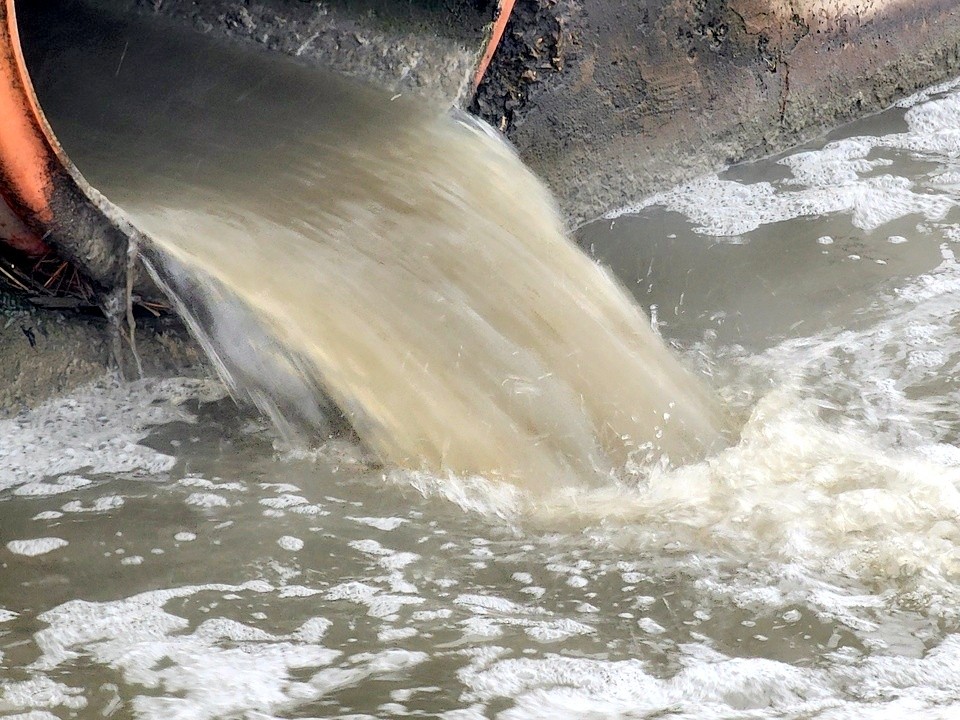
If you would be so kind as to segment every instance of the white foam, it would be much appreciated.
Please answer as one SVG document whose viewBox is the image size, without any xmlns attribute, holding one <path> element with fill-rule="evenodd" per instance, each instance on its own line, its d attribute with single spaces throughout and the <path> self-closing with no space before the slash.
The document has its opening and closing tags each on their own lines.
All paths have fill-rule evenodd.
<svg viewBox="0 0 960 720">
<path fill-rule="evenodd" d="M 88 513 L 105 512 L 119 508 L 125 504 L 125 500 L 121 496 L 113 495 L 97 498 L 91 506 L 85 506 L 81 501 L 72 501 L 60 507 L 63 512 L 76 513 Z"/>
<path fill-rule="evenodd" d="M 34 710 L 40 708 L 52 709 L 61 708 L 67 711 L 76 711 L 84 709 L 88 704 L 79 688 L 71 687 L 41 675 L 34 675 L 30 679 L 22 681 L 11 681 L 0 678 L 0 711 L 7 717 L 6 713 L 21 710 Z M 42 717 L 43 713 L 27 713 L 24 717 Z"/>
<path fill-rule="evenodd" d="M 382 517 L 355 517 L 347 516 L 347 519 L 384 531 L 393 531 L 409 520 L 401 518 L 395 517 L 384 518 Z"/>
<path fill-rule="evenodd" d="M 495 596 L 474 594 L 465 594 L 457 597 L 453 602 L 470 610 L 473 615 L 460 623 L 466 637 L 496 638 L 503 634 L 503 627 L 520 627 L 529 638 L 541 643 L 553 643 L 562 641 L 578 635 L 588 635 L 595 632 L 593 627 L 569 618 L 557 618 L 543 608 L 518 604 L 505 598 Z"/>
<path fill-rule="evenodd" d="M 185 504 L 208 509 L 220 507 L 226 507 L 230 504 L 226 497 L 217 493 L 201 492 L 196 492 L 191 494 L 184 500 Z"/>
<path fill-rule="evenodd" d="M 410 669 L 428 660 L 426 653 L 394 649 L 390 649 L 377 653 L 363 653 L 353 657 L 351 666 L 327 669 L 316 673 L 311 679 L 311 684 L 324 694 L 335 692 L 346 687 L 358 685 L 366 679 L 376 675 L 396 673 Z"/>
<path fill-rule="evenodd" d="M 194 418 L 181 406 L 185 400 L 198 398 L 211 399 L 224 394 L 222 386 L 212 381 L 177 380 L 146 380 L 123 384 L 108 378 L 79 389 L 65 397 L 53 400 L 11 419 L 0 421 L 0 490 L 32 483 L 43 483 L 46 478 L 71 475 L 82 469 L 88 474 L 118 473 L 156 475 L 168 471 L 173 465 L 174 458 L 137 443 L 153 426 L 175 421 L 192 422 Z"/>
<path fill-rule="evenodd" d="M 367 602 L 369 616 L 375 618 L 380 618 L 392 622 L 398 620 L 398 614 L 404 606 L 413 605 L 418 605 L 424 603 L 424 598 L 415 596 L 380 593 Z"/>
<path fill-rule="evenodd" d="M 300 492 L 301 490 L 298 486 L 287 483 L 259 483 L 258 485 L 261 489 L 270 490 L 283 494 L 292 494 Z"/>
<path fill-rule="evenodd" d="M 293 597 L 310 597 L 318 594 L 322 594 L 324 590 L 317 588 L 309 587 L 301 585 L 284 585 L 280 591 L 280 598 Z"/>
<path fill-rule="evenodd" d="M 371 539 L 349 541 L 349 546 L 361 552 L 379 558 L 378 564 L 386 570 L 398 571 L 419 559 L 419 555 L 409 552 L 399 552 L 382 546 L 378 541 Z"/>
<path fill-rule="evenodd" d="M 435 610 L 423 610 L 412 613 L 411 618 L 418 621 L 432 621 L 442 619 L 447 619 L 453 616 L 453 611 L 447 608 Z"/>
<path fill-rule="evenodd" d="M 369 602 L 379 591 L 379 588 L 357 581 L 352 581 L 339 584 L 329 589 L 324 597 L 329 600 L 346 600 L 354 602 L 363 603 Z"/>
<path fill-rule="evenodd" d="M 332 625 L 331 621 L 325 618 L 317 617 L 307 621 L 293 634 L 298 638 L 306 642 L 313 643 L 319 643 L 325 636 Z"/>
<path fill-rule="evenodd" d="M 717 719 L 735 717 L 795 717 L 888 719 L 906 717 L 953 718 L 960 709 L 960 688 L 955 671 L 960 655 L 957 638 L 949 638 L 923 658 L 871 657 L 851 663 L 840 660 L 822 667 L 799 667 L 761 658 L 731 658 L 701 645 L 685 645 L 682 670 L 667 679 L 652 675 L 640 660 L 610 661 L 549 655 L 542 658 L 499 658 L 479 655 L 458 676 L 471 689 L 464 699 L 485 705 L 494 700 L 510 699 L 513 705 L 496 716 L 505 720 L 598 717 L 650 717 L 668 714 L 676 718 Z"/>
<path fill-rule="evenodd" d="M 960 86 L 960 78 L 956 78 L 930 87 L 913 94 L 894 103 L 894 107 L 908 109 L 925 102 L 929 101 L 932 97 L 949 92 Z"/>
<path fill-rule="evenodd" d="M 178 484 L 187 487 L 195 487 L 207 490 L 222 492 L 234 491 L 237 492 L 246 492 L 246 486 L 238 482 L 227 482 L 217 483 L 201 477 L 195 476 L 189 476 L 179 480 Z"/>
<path fill-rule="evenodd" d="M 960 533 L 954 523 L 960 512 L 960 468 L 936 463 L 909 449 L 892 450 L 887 440 L 854 425 L 832 426 L 821 420 L 816 399 L 804 398 L 788 385 L 759 400 L 743 429 L 740 442 L 704 463 L 652 473 L 640 487 L 625 486 L 558 494 L 548 499 L 518 497 L 505 514 L 551 525 L 577 518 L 588 526 L 596 522 L 596 543 L 630 547 L 632 553 L 658 551 L 669 544 L 678 564 L 689 562 L 703 594 L 752 610 L 775 610 L 795 604 L 815 607 L 820 614 L 854 628 L 868 628 L 879 610 L 899 603 L 937 615 L 953 617 L 960 607 L 960 588 L 954 580 L 960 570 Z M 783 371 L 826 378 L 831 349 L 855 346 L 857 362 L 873 365 L 872 348 L 862 342 L 876 332 L 876 351 L 884 353 L 890 348 L 885 329 L 874 327 L 863 336 L 840 335 L 832 344 L 821 338 L 776 348 L 765 357 L 765 371 L 772 374 L 769 355 L 782 353 Z M 456 601 L 478 615 L 521 615 L 530 611 L 506 599 L 464 593 Z M 503 506 L 484 505 L 483 486 L 476 484 L 477 499 L 463 497 L 463 485 L 454 489 L 454 501 L 504 514 Z M 853 579 L 877 589 L 863 601 L 836 589 Z M 736 558 L 761 568 L 754 573 L 723 569 L 713 558 Z M 578 567 L 554 563 L 547 566 L 582 587 L 586 579 Z M 930 343 L 930 335 L 914 317 L 897 315 L 897 323 L 915 326 L 914 342 Z M 624 568 L 623 581 L 632 585 L 649 579 L 647 574 Z M 859 373 L 850 380 L 861 397 L 874 402 Z M 949 315 L 935 331 L 936 343 L 953 332 Z M 376 541 L 360 541 L 353 545 L 372 553 L 385 552 Z M 876 397 L 893 408 L 906 400 L 897 394 Z M 917 432 L 915 414 L 906 412 L 906 429 Z M 898 338 L 910 337 L 904 330 L 890 330 Z M 932 457 L 929 441 L 921 446 Z M 645 595 L 643 608 L 654 601 Z M 928 370 L 918 363 L 915 372 Z M 939 307 L 927 308 L 936 316 Z M 816 353 L 803 359 L 812 347 Z"/>
<path fill-rule="evenodd" d="M 327 516 L 331 514 L 329 511 L 323 509 L 322 505 L 310 504 L 299 504 L 289 508 L 292 513 L 313 517 Z"/>
<path fill-rule="evenodd" d="M 611 213 L 608 217 L 635 214 L 648 207 L 656 206 L 685 215 L 693 222 L 697 233 L 719 237 L 736 238 L 764 226 L 801 217 L 817 217 L 837 213 L 849 214 L 854 227 L 867 231 L 874 230 L 896 219 L 915 214 L 932 221 L 942 220 L 956 203 L 954 199 L 946 195 L 919 191 L 910 180 L 888 175 L 873 177 L 833 187 L 820 185 L 798 190 L 781 190 L 767 181 L 749 185 L 720 178 L 714 175 L 695 180 L 674 190 L 649 197 L 639 204 Z"/>
<path fill-rule="evenodd" d="M 935 177 L 926 187 L 905 177 L 877 172 L 892 165 L 891 158 L 871 157 L 877 149 L 910 152 L 930 160 L 938 160 L 949 167 L 960 152 L 960 128 L 956 128 L 956 117 L 960 116 L 960 92 L 914 105 L 905 115 L 908 131 L 879 137 L 867 136 L 848 138 L 832 142 L 818 150 L 792 153 L 780 160 L 780 164 L 790 169 L 792 177 L 785 181 L 747 184 L 709 175 L 607 214 L 607 220 L 635 213 L 653 206 L 684 214 L 696 225 L 695 232 L 720 237 L 737 238 L 762 226 L 802 217 L 819 217 L 838 213 L 849 214 L 853 226 L 868 232 L 904 217 L 917 214 L 932 222 L 942 220 L 960 200 L 960 196 L 949 182 L 938 182 Z"/>
<path fill-rule="evenodd" d="M 22 496 L 42 497 L 55 495 L 69 492 L 91 484 L 91 481 L 80 476 L 70 475 L 63 475 L 51 482 L 27 482 L 15 488 L 14 494 Z"/>
<path fill-rule="evenodd" d="M 540 643 L 556 643 L 580 635 L 589 635 L 595 632 L 594 628 L 586 624 L 567 618 L 561 618 L 548 621 L 522 622 L 514 622 L 524 626 L 524 632 L 530 637 Z"/>
<path fill-rule="evenodd" d="M 378 642 L 391 643 L 403 640 L 418 636 L 418 630 L 413 627 L 390 627 L 388 626 L 381 629 L 378 633 Z"/>
<path fill-rule="evenodd" d="M 472 612 L 482 615 L 490 614 L 503 615 L 544 615 L 548 612 L 541 608 L 518 604 L 508 599 L 490 595 L 464 594 L 459 596 L 454 600 L 455 604 L 468 607 Z"/>
<path fill-rule="evenodd" d="M 665 628 L 655 621 L 650 618 L 641 618 L 637 623 L 638 627 L 644 632 L 653 635 L 659 635 L 666 632 Z"/>
<path fill-rule="evenodd" d="M 6 544 L 7 549 L 12 553 L 25 556 L 30 557 L 46 554 L 67 546 L 69 542 L 61 538 L 51 537 L 45 537 L 35 539 L 15 540 L 11 541 Z"/>
<path fill-rule="evenodd" d="M 282 509 L 291 508 L 296 506 L 308 504 L 308 500 L 301 496 L 287 493 L 276 497 L 264 498 L 259 501 L 260 504 L 277 510 Z"/>
<path fill-rule="evenodd" d="M 296 552 L 302 550 L 304 546 L 304 541 L 299 538 L 291 536 L 282 536 L 277 540 L 277 544 L 283 549 L 292 552 Z"/>
</svg>

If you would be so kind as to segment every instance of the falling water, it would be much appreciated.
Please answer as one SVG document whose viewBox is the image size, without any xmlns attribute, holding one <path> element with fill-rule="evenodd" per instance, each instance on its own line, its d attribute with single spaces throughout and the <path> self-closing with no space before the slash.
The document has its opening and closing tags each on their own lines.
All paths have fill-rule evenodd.
<svg viewBox="0 0 960 720">
<path fill-rule="evenodd" d="M 43 104 L 66 149 L 94 186 L 123 208 L 156 248 L 147 254 L 234 391 L 253 399 L 289 434 L 315 432 L 331 414 L 323 399 L 330 397 L 362 439 L 384 460 L 400 467 L 503 476 L 525 485 L 545 488 L 591 481 L 624 467 L 693 460 L 721 444 L 725 423 L 717 403 L 691 374 L 682 369 L 620 286 L 571 244 L 549 192 L 504 143 L 478 125 L 456 121 L 445 112 L 268 57 L 246 55 L 137 25 L 85 25 L 82 13 L 35 51 L 34 72 Z"/>
</svg>

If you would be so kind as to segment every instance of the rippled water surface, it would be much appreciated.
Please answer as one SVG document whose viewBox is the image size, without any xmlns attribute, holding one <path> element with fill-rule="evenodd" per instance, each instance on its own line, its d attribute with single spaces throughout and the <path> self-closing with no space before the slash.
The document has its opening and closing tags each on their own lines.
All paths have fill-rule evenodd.
<svg viewBox="0 0 960 720">
<path fill-rule="evenodd" d="M 960 453 L 958 449 L 960 272 L 955 253 L 960 236 L 960 94 L 944 85 L 808 148 L 675 188 L 580 230 L 583 245 L 612 265 L 689 367 L 698 370 L 745 423 L 739 442 L 705 461 L 598 488 L 533 493 L 483 477 L 446 477 L 380 468 L 350 439 L 334 439 L 308 452 L 285 450 L 267 423 L 233 405 L 216 382 L 183 379 L 120 384 L 109 379 L 0 424 L 0 715 L 28 718 L 290 718 L 299 717 L 588 718 L 954 718 L 960 711 Z"/>
</svg>

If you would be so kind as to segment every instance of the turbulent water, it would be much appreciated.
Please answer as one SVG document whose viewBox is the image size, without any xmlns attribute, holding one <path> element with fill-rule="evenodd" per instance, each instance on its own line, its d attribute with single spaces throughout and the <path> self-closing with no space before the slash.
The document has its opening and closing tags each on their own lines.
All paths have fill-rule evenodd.
<svg viewBox="0 0 960 720">
<path fill-rule="evenodd" d="M 960 91 L 944 85 L 798 151 L 673 188 L 582 229 L 579 237 L 633 292 L 660 333 L 745 424 L 738 440 L 703 461 L 653 468 L 633 481 L 560 486 L 550 493 L 479 474 L 461 476 L 381 466 L 350 438 L 328 440 L 308 451 L 286 450 L 270 424 L 234 407 L 214 381 L 102 382 L 0 424 L 0 713 L 40 720 L 56 717 L 177 718 L 405 717 L 480 718 L 953 718 L 960 714 L 960 393 L 960 266 L 954 253 L 960 238 Z M 178 186 L 173 178 L 156 184 L 158 207 L 170 207 Z M 131 175 L 126 198 L 135 199 L 144 181 Z M 250 317 L 239 312 L 228 321 L 244 328 Z"/>
</svg>

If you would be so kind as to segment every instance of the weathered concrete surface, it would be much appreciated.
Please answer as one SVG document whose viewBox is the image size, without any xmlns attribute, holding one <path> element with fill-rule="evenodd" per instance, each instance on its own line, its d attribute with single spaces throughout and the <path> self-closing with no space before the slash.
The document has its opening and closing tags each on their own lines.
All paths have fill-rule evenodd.
<svg viewBox="0 0 960 720">
<path fill-rule="evenodd" d="M 114 336 L 104 320 L 75 313 L 34 309 L 15 296 L 0 291 L 0 418 L 9 417 L 44 400 L 64 393 L 102 376 L 110 368 L 116 368 Z M 136 346 L 148 376 L 209 374 L 201 353 L 174 318 L 156 321 L 141 321 Z M 134 363 L 128 348 L 123 346 L 121 355 L 127 377 L 135 377 Z"/>
<path fill-rule="evenodd" d="M 952 0 L 644 0 L 629 3 L 606 0 L 519 0 L 516 18 L 475 109 L 508 134 L 530 165 L 550 183 L 573 221 L 587 219 L 657 189 L 731 162 L 758 157 L 797 143 L 851 119 L 878 110 L 916 90 L 960 73 L 960 6 Z"/>
</svg>

